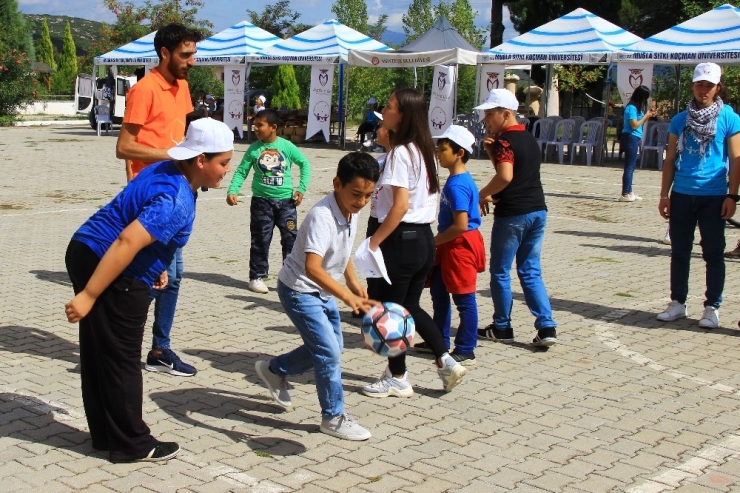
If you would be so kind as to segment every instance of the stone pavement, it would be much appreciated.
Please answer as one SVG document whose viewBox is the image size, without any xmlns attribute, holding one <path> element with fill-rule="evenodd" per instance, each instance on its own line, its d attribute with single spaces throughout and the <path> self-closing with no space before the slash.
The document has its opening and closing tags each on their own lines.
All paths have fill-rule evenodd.
<svg viewBox="0 0 740 493">
<path fill-rule="evenodd" d="M 696 246 L 688 320 L 662 325 L 654 317 L 667 303 L 669 247 L 660 243 L 666 228 L 658 214 L 659 172 L 638 169 L 634 187 L 646 200 L 630 204 L 616 202 L 622 173 L 617 163 L 604 167 L 548 164 L 542 168 L 550 215 L 543 256 L 544 274 L 559 325 L 559 344 L 546 352 L 531 349 L 532 321 L 515 281 L 515 345 L 482 341 L 476 351 L 478 363 L 454 392 L 445 395 L 430 359 L 418 354 L 408 359 L 416 394 L 410 399 L 369 399 L 358 390 L 381 375 L 385 362 L 362 347 L 357 324 L 344 310 L 344 383 L 348 411 L 374 434 L 368 442 L 345 442 L 318 432 L 319 411 L 312 374 L 292 380 L 295 411 L 287 413 L 272 405 L 267 390 L 258 383 L 253 366 L 257 357 L 269 357 L 294 347 L 301 340 L 282 311 L 275 291 L 280 242 L 273 241 L 271 293 L 259 296 L 246 290 L 249 237 L 247 201 L 227 207 L 224 188 L 201 194 L 195 231 L 185 253 L 186 271 L 173 336 L 173 347 L 200 370 L 193 379 L 144 372 L 144 412 L 155 436 L 182 444 L 180 457 L 162 464 L 113 465 L 91 448 L 80 396 L 76 326 L 67 324 L 62 306 L 73 295 L 64 268 L 64 251 L 73 230 L 124 186 L 124 168 L 114 156 L 115 135 L 98 137 L 88 128 L 0 129 L 0 262 L 5 272 L 0 288 L 0 474 L 3 491 L 362 492 L 473 492 L 740 491 L 740 305 L 740 264 L 729 261 L 721 328 L 707 332 L 696 325 L 702 309 L 703 265 Z M 341 150 L 306 146 L 314 174 L 300 217 L 328 191 Z M 488 323 L 492 314 L 487 272 L 479 282 L 481 326 Z M 489 163 L 474 158 L 469 167 L 481 184 L 491 175 Z M 740 230 L 727 230 L 727 244 L 734 246 Z M 481 228 L 488 239 L 492 222 L 489 216 Z M 238 143 L 234 168 L 247 146 Z"/>
</svg>

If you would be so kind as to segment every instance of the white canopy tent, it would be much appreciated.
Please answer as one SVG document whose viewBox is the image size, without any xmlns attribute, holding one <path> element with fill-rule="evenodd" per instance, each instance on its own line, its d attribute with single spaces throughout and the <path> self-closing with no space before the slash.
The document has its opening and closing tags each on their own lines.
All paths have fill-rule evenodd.
<svg viewBox="0 0 740 493">
<path fill-rule="evenodd" d="M 239 63 L 244 63 L 245 57 L 270 47 L 282 39 L 246 21 L 242 21 L 202 41 L 197 44 L 196 63 L 200 65 L 219 65 Z"/>
</svg>

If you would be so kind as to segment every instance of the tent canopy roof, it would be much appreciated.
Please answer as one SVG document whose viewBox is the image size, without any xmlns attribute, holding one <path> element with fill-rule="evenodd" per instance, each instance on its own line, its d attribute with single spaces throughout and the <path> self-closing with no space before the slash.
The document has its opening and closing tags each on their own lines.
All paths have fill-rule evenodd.
<svg viewBox="0 0 740 493">
<path fill-rule="evenodd" d="M 158 64 L 159 60 L 158 56 L 154 48 L 154 39 L 156 30 L 136 40 L 102 55 L 95 57 L 95 64 L 100 65 L 124 65 L 141 64 L 145 65 Z"/>
<path fill-rule="evenodd" d="M 350 28 L 342 24 L 334 18 L 323 23 L 265 49 L 255 55 L 246 57 L 248 61 L 263 63 L 285 63 L 311 65 L 316 64 L 330 64 L 347 63 L 349 49 L 370 50 L 390 50 L 388 46 Z"/>
<path fill-rule="evenodd" d="M 401 48 L 397 51 L 406 52 L 421 52 L 442 50 L 454 48 L 458 48 L 475 52 L 481 51 L 466 41 L 444 16 L 440 16 L 435 21 L 432 27 L 415 40 Z"/>
<path fill-rule="evenodd" d="M 520 63 L 601 64 L 609 63 L 610 55 L 641 40 L 639 37 L 597 16 L 582 8 L 578 8 L 570 13 L 523 34 L 485 52 L 477 58 L 480 63 L 504 63 L 509 62 Z"/>
<path fill-rule="evenodd" d="M 197 47 L 196 62 L 202 64 L 243 63 L 243 56 L 256 53 L 280 41 L 280 38 L 246 21 L 242 21 L 198 43 Z"/>
<path fill-rule="evenodd" d="M 740 9 L 728 4 L 725 4 L 630 46 L 617 54 L 618 61 L 628 61 L 665 64 L 689 64 L 703 62 L 714 62 L 722 64 L 740 64 Z"/>
</svg>

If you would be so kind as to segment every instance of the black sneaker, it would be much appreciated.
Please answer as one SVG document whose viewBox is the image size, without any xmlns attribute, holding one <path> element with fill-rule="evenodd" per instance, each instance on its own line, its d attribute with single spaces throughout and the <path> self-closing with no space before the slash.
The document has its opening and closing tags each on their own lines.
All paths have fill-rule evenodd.
<svg viewBox="0 0 740 493">
<path fill-rule="evenodd" d="M 174 442 L 160 442 L 157 446 L 153 448 L 147 456 L 136 460 L 136 462 L 154 462 L 167 460 L 176 456 L 180 450 L 180 446 Z"/>
<path fill-rule="evenodd" d="M 457 362 L 465 366 L 472 366 L 476 365 L 476 361 L 474 353 L 464 354 L 457 353 L 455 350 L 449 353 L 452 358 Z"/>
<path fill-rule="evenodd" d="M 482 329 L 478 329 L 477 334 L 478 332 L 478 339 L 481 340 L 485 339 L 492 340 L 494 339 L 493 334 L 493 324 L 491 324 L 486 327 Z"/>
<path fill-rule="evenodd" d="M 538 347 L 549 347 L 557 344 L 556 331 L 556 327 L 545 328 L 539 329 L 537 335 L 532 342 L 533 346 Z"/>
<path fill-rule="evenodd" d="M 432 347 L 425 342 L 423 340 L 422 342 L 414 344 L 413 347 L 414 350 L 420 352 L 429 353 L 433 353 Z M 447 350 L 448 354 L 449 352 L 449 347 Z"/>
<path fill-rule="evenodd" d="M 154 355 L 152 351 L 148 352 L 145 368 L 147 371 L 168 373 L 177 376 L 189 377 L 195 375 L 197 372 L 196 368 L 182 361 L 175 352 L 169 349 L 163 349 L 160 354 Z"/>
<path fill-rule="evenodd" d="M 478 334 L 479 338 L 485 338 L 490 339 L 497 342 L 504 343 L 513 343 L 515 340 L 512 327 L 508 327 L 503 329 L 496 328 L 493 323 L 482 329 L 478 329 Z"/>
</svg>

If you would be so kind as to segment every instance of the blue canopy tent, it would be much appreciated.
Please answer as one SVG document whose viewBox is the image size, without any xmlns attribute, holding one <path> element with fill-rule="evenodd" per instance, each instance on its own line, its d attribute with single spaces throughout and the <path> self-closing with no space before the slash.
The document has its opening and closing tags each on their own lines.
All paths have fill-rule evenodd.
<svg viewBox="0 0 740 493">
<path fill-rule="evenodd" d="M 390 50 L 388 46 L 375 40 L 344 25 L 334 18 L 285 40 L 277 43 L 255 54 L 245 57 L 248 63 L 266 64 L 270 65 L 281 64 L 306 65 L 326 64 L 339 65 L 339 104 L 341 145 L 344 146 L 346 117 L 344 109 L 345 86 L 344 73 L 344 66 L 348 64 L 348 53 L 350 49 L 365 50 L 377 50 L 381 51 Z"/>
<path fill-rule="evenodd" d="M 273 45 L 282 39 L 246 21 L 242 21 L 204 40 L 197 44 L 196 63 L 200 65 L 219 65 L 239 63 L 244 63 L 244 57 L 256 53 Z"/>
</svg>

